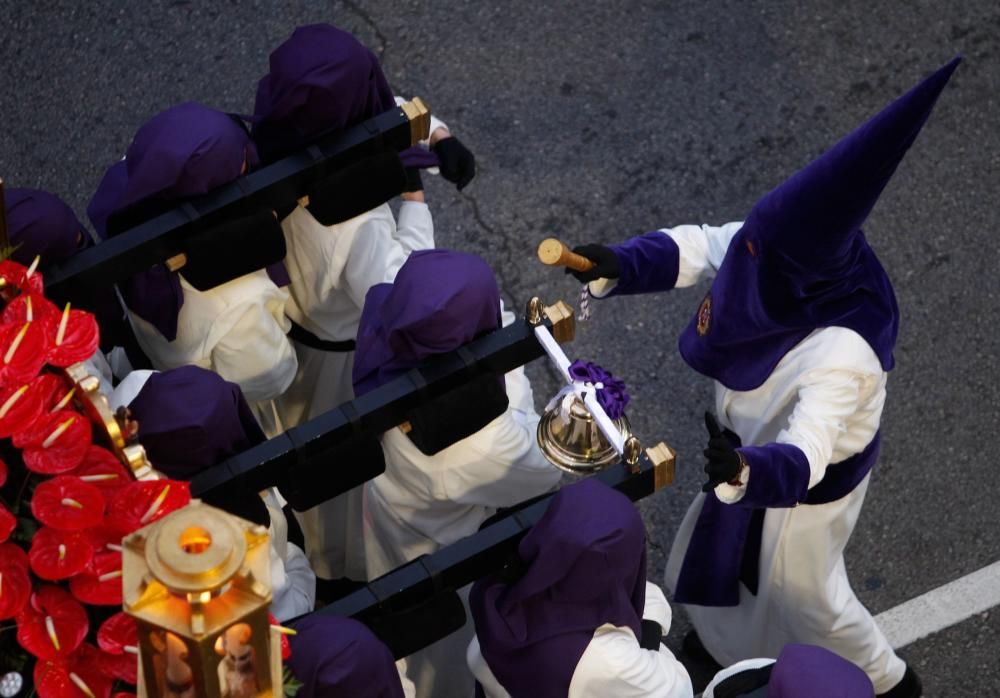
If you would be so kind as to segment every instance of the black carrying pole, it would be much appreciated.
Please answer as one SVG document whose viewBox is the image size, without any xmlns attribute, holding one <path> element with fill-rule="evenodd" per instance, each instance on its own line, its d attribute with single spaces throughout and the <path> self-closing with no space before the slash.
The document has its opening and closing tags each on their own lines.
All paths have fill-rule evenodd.
<svg viewBox="0 0 1000 698">
<path fill-rule="evenodd" d="M 476 533 L 438 551 L 411 561 L 313 613 L 351 617 L 369 626 L 399 659 L 429 645 L 460 627 L 459 618 L 443 618 L 439 607 L 453 607 L 455 592 L 476 580 L 501 570 L 512 558 L 521 539 L 547 510 L 554 493 L 500 515 Z M 655 492 L 655 467 L 644 451 L 635 467 L 620 462 L 593 476 L 636 501 Z M 421 609 L 433 609 L 434 613 L 423 613 L 419 625 L 412 622 L 413 617 L 421 615 Z"/>
<path fill-rule="evenodd" d="M 182 252 L 184 239 L 202 228 L 254 210 L 281 209 L 306 194 L 313 183 L 348 164 L 385 149 L 402 150 L 411 145 L 411 123 L 402 108 L 398 107 L 341 132 L 320 139 L 302 150 L 203 195 L 185 201 L 176 207 L 100 244 L 77 253 L 64 264 L 46 271 L 46 294 L 58 303 L 78 295 L 87 295 L 88 289 L 110 286 Z"/>
<path fill-rule="evenodd" d="M 282 484 L 295 468 L 313 467 L 318 460 L 324 467 L 337 472 L 323 479 L 330 498 L 375 477 L 384 470 L 384 461 L 338 463 L 336 455 L 339 448 L 357 437 L 369 436 L 376 439 L 384 432 L 406 421 L 406 413 L 429 399 L 445 394 L 477 375 L 487 372 L 501 375 L 543 355 L 544 351 L 535 336 L 533 326 L 522 319 L 453 351 L 430 360 L 393 381 L 198 474 L 191 482 L 192 496 L 210 499 L 232 487 L 240 487 L 255 491 Z"/>
</svg>

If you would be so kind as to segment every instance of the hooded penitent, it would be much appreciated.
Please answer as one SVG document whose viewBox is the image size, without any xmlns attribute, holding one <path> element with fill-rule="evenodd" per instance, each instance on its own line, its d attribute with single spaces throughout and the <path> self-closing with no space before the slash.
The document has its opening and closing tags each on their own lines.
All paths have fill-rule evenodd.
<svg viewBox="0 0 1000 698">
<path fill-rule="evenodd" d="M 498 681 L 515 698 L 553 698 L 566 695 L 577 665 L 598 627 L 606 623 L 629 628 L 640 639 L 646 580 L 645 529 L 635 506 L 624 496 L 593 478 L 563 488 L 554 496 L 545 514 L 519 544 L 518 553 L 524 573 L 512 583 L 495 574 L 474 583 L 470 596 L 470 606 L 483 658 Z"/>
<path fill-rule="evenodd" d="M 762 659 L 746 660 L 719 672 L 706 689 L 704 695 L 711 698 L 832 698 L 875 698 L 874 687 L 864 671 L 829 650 L 813 645 L 788 644 L 784 647 L 776 662 Z"/>
<path fill-rule="evenodd" d="M 154 468 L 173 479 L 190 480 L 203 471 L 266 440 L 237 385 L 226 381 L 214 372 L 194 366 L 184 367 L 152 374 L 129 405 L 133 417 L 138 423 L 138 438 Z M 209 503 L 254 521 L 266 524 L 268 519 L 263 500 L 255 493 L 232 492 L 223 499 L 212 499 Z"/>
<path fill-rule="evenodd" d="M 253 135 L 264 161 L 271 163 L 323 135 L 350 127 L 395 107 L 394 99 L 377 57 L 351 34 L 326 23 L 300 27 L 270 55 L 269 73 L 259 80 L 253 119 Z M 401 154 L 406 165 L 424 168 L 439 165 L 436 155 L 424 149 L 411 149 Z"/>
<path fill-rule="evenodd" d="M 360 396 L 401 375 L 431 356 L 451 351 L 500 326 L 500 300 L 499 291 L 492 269 L 478 256 L 445 250 L 424 250 L 411 253 L 392 284 L 378 284 L 369 289 L 359 324 L 353 376 L 355 395 Z"/>
<path fill-rule="evenodd" d="M 302 684 L 296 695 L 301 698 L 403 698 L 404 694 L 392 654 L 367 627 L 352 619 L 316 612 L 290 624 L 297 634 L 290 638 L 291 656 L 287 663 L 292 673 Z"/>
<path fill-rule="evenodd" d="M 898 311 L 891 284 L 860 229 L 908 148 L 914 141 L 960 59 L 955 59 L 905 94 L 754 205 L 740 232 L 734 237 L 708 295 L 680 341 L 680 351 L 689 365 L 736 391 L 759 388 L 785 354 L 817 328 L 837 326 L 853 330 L 867 341 L 887 371 L 893 367 L 892 353 L 898 327 Z M 738 606 L 741 582 L 752 594 L 757 594 L 762 530 L 766 508 L 829 503 L 848 495 L 868 474 L 879 456 L 880 436 L 878 432 L 862 451 L 828 467 L 820 483 L 808 489 L 809 465 L 803 452 L 792 444 L 747 445 L 740 450 L 754 474 L 745 496 L 735 505 L 722 504 L 712 493 L 705 498 L 674 591 L 675 602 L 711 606 Z"/>
<path fill-rule="evenodd" d="M 11 188 L 4 191 L 9 242 L 15 248 L 11 256 L 13 260 L 27 266 L 31 264 L 36 256 L 40 257 L 39 269 L 43 271 L 48 267 L 60 264 L 91 243 L 90 237 L 70 207 L 54 195 L 43 191 L 24 188 Z"/>
<path fill-rule="evenodd" d="M 960 59 L 954 59 L 840 141 L 836 145 L 760 200 L 752 209 L 739 233 L 734 237 L 708 295 L 680 339 L 680 352 L 689 365 L 733 390 L 751 390 L 760 386 L 787 352 L 817 328 L 837 326 L 854 330 L 870 344 L 886 371 L 893 367 L 892 353 L 898 329 L 898 309 L 890 281 L 860 229 L 889 180 L 919 132 Z"/>
<path fill-rule="evenodd" d="M 101 238 L 108 237 L 107 225 L 111 216 L 133 210 L 137 207 L 203 194 L 236 179 L 247 169 L 257 165 L 256 151 L 245 128 L 229 115 L 190 101 L 161 112 L 138 130 L 123 160 L 116 163 L 106 172 L 88 207 L 88 215 Z M 178 316 L 184 301 L 179 275 L 160 264 L 132 277 L 122 287 L 124 299 L 132 311 L 155 327 L 170 342 L 176 338 Z M 267 269 L 273 280 L 280 285 L 289 283 L 283 265 L 277 264 Z"/>
</svg>

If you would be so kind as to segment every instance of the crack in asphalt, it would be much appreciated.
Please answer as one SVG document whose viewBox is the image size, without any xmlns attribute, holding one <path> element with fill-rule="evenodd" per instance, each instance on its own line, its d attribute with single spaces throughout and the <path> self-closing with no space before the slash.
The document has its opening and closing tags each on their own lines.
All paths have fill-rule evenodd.
<svg viewBox="0 0 1000 698">
<path fill-rule="evenodd" d="M 380 46 L 376 51 L 380 61 L 384 64 L 389 42 L 386 36 L 381 30 L 377 23 L 370 14 L 360 7 L 357 3 L 352 0 L 341 0 L 343 5 L 371 28 L 374 32 L 379 42 Z"/>
</svg>

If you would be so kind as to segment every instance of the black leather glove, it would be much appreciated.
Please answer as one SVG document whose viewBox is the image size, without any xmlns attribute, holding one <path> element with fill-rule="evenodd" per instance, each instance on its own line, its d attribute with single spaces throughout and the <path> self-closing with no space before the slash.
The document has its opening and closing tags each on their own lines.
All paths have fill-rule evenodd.
<svg viewBox="0 0 1000 698">
<path fill-rule="evenodd" d="M 454 136 L 449 136 L 436 142 L 432 150 L 437 155 L 440 162 L 440 174 L 449 181 L 456 184 L 457 189 L 461 191 L 469 184 L 475 175 L 475 158 L 472 152 Z"/>
<path fill-rule="evenodd" d="M 705 424 L 709 434 L 708 447 L 702 452 L 707 461 L 704 470 L 708 477 L 708 481 L 702 488 L 702 492 L 709 492 L 719 484 L 734 481 L 744 467 L 744 463 L 729 437 L 720 427 L 714 415 L 706 410 L 705 417 Z"/>
<path fill-rule="evenodd" d="M 572 251 L 594 262 L 595 266 L 584 272 L 579 272 L 566 267 L 564 273 L 571 274 L 582 283 L 588 283 L 600 278 L 614 279 L 620 277 L 620 265 L 616 254 L 609 247 L 598 244 L 589 244 L 581 246 L 574 247 Z"/>
<path fill-rule="evenodd" d="M 419 168 L 405 168 L 406 180 L 406 185 L 403 191 L 406 192 L 412 192 L 423 191 L 424 188 Z"/>
</svg>

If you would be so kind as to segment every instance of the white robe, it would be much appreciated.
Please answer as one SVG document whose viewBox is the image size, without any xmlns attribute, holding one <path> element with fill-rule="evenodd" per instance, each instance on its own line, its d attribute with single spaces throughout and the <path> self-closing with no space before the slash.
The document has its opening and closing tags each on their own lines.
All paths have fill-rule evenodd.
<svg viewBox="0 0 1000 698">
<path fill-rule="evenodd" d="M 398 427 L 383 434 L 382 443 L 386 459 L 386 472 L 365 485 L 364 510 L 364 536 L 368 578 L 373 579 L 424 554 L 429 554 L 476 532 L 481 524 L 500 507 L 510 506 L 553 489 L 560 480 L 560 472 L 544 459 L 537 445 L 535 434 L 539 418 L 534 409 L 531 387 L 522 367 L 505 375 L 509 409 L 477 432 L 430 457 L 422 453 Z M 473 634 L 471 620 L 461 629 L 407 658 L 407 673 L 416 685 L 418 698 L 469 698 L 474 680 L 460 660 Z M 460 593 L 467 606 L 468 588 Z"/>
<path fill-rule="evenodd" d="M 403 201 L 400 206 L 398 225 L 388 203 L 335 226 L 322 226 L 303 207 L 298 207 L 282 223 L 288 252 L 285 261 L 291 280 L 285 312 L 289 318 L 324 341 L 355 340 L 366 293 L 373 285 L 392 281 L 411 251 L 433 247 L 433 222 L 426 203 Z M 360 531 L 362 489 L 356 488 L 298 515 L 304 533 L 309 559 L 320 578 L 366 578 Z M 298 371 L 287 391 L 275 401 L 279 432 L 299 425 L 354 398 L 351 374 L 355 352 L 330 352 L 308 347 L 292 340 L 298 360 Z"/>
<path fill-rule="evenodd" d="M 786 643 L 815 644 L 829 649 L 864 669 L 879 692 L 887 691 L 902 678 L 906 665 L 896 656 L 868 611 L 859 603 L 847 579 L 843 553 L 862 506 L 869 481 L 867 477 L 849 495 L 828 504 L 768 509 L 764 518 L 757 595 L 740 586 L 740 604 L 734 607 L 684 606 L 706 649 L 725 666 L 752 657 L 777 656 Z M 716 381 L 715 410 L 721 426 L 733 429 L 747 446 L 779 442 L 799 447 L 808 459 L 810 489 L 821 481 L 828 466 L 864 450 L 878 429 L 885 397 L 886 374 L 872 348 L 859 334 L 845 328 L 831 327 L 814 331 L 786 354 L 761 386 L 751 391 L 732 391 Z M 683 226 L 665 231 L 680 247 L 678 287 L 690 286 L 703 276 L 715 276 L 731 240 L 743 224 L 732 223 L 722 227 Z M 666 587 L 673 592 L 705 495 L 699 493 L 691 505 L 676 536 L 666 568 Z M 714 491 L 723 502 L 738 502 L 754 472 L 752 466 L 744 471 L 742 486 L 721 485 Z"/>
<path fill-rule="evenodd" d="M 568 689 L 567 698 L 692 698 L 694 694 L 691 681 L 685 668 L 662 642 L 657 650 L 643 649 L 629 626 L 618 627 L 607 623 L 598 627 L 576 666 Z M 482 687 L 486 698 L 510 698 L 509 694 L 498 681 L 482 655 L 478 639 L 474 637 L 468 648 L 466 657 L 469 668 Z M 664 636 L 669 630 L 672 618 L 671 610 L 660 588 L 647 581 L 643 618 L 660 623 Z"/>
<path fill-rule="evenodd" d="M 715 688 L 725 680 L 736 674 L 746 671 L 758 669 L 775 663 L 776 659 L 766 658 L 755 658 L 741 661 L 733 665 L 720 670 L 713 678 L 701 694 L 701 698 L 715 698 Z"/>
<path fill-rule="evenodd" d="M 167 370 L 192 364 L 213 371 L 239 386 L 266 433 L 272 432 L 270 401 L 288 388 L 296 374 L 298 360 L 286 334 L 290 326 L 284 312 L 288 291 L 275 285 L 264 270 L 259 270 L 204 292 L 198 291 L 180 276 L 184 302 L 178 315 L 176 339 L 169 341 L 152 325 L 130 310 L 128 316 L 140 346 L 157 370 Z"/>
</svg>

